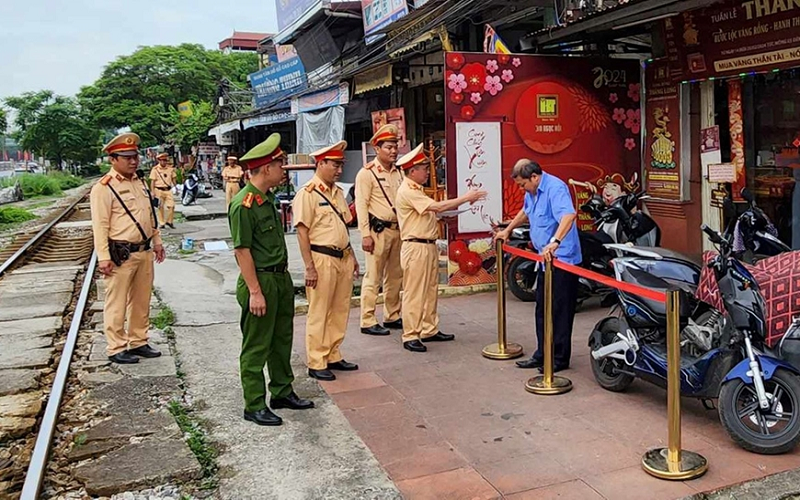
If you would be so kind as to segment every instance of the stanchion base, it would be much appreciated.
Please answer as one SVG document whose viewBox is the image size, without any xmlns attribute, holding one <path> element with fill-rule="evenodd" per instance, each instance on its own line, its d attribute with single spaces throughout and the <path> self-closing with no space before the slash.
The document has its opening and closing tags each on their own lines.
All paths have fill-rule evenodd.
<svg viewBox="0 0 800 500">
<path fill-rule="evenodd" d="M 483 349 L 482 354 L 485 357 L 489 359 L 500 360 L 507 360 L 519 357 L 523 355 L 523 348 L 521 345 L 513 343 L 508 343 L 504 349 L 501 349 L 498 343 L 494 343 L 487 346 Z"/>
<path fill-rule="evenodd" d="M 540 375 L 529 379 L 525 386 L 526 391 L 540 395 L 553 395 L 562 394 L 570 391 L 573 387 L 572 382 L 568 378 L 557 376 L 553 376 L 551 384 L 546 384 L 544 375 Z"/>
<path fill-rule="evenodd" d="M 693 479 L 701 476 L 708 470 L 708 464 L 706 458 L 701 455 L 694 452 L 681 450 L 681 462 L 678 464 L 670 464 L 667 459 L 668 455 L 668 448 L 657 448 L 652 449 L 645 453 L 642 459 L 642 467 L 649 474 L 660 479 L 671 480 L 682 480 Z"/>
</svg>

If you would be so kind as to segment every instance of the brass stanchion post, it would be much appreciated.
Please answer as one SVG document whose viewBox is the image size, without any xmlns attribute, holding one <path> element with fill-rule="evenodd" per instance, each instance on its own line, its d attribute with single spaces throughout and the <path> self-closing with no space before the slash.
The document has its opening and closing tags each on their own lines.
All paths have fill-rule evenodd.
<svg viewBox="0 0 800 500">
<path fill-rule="evenodd" d="M 497 280 L 497 312 L 498 334 L 498 342 L 489 345 L 484 348 L 482 352 L 483 356 L 490 359 L 505 360 L 517 358 L 523 354 L 523 349 L 521 345 L 513 343 L 508 344 L 506 338 L 506 305 L 505 282 L 505 270 L 503 244 L 503 240 L 497 240 L 496 244 Z"/>
<path fill-rule="evenodd" d="M 657 478 L 671 480 L 685 480 L 699 477 L 707 471 L 708 465 L 706 458 L 699 454 L 681 449 L 680 350 L 680 298 L 678 290 L 668 290 L 667 295 L 667 349 L 668 375 L 667 386 L 668 408 L 668 447 L 651 449 L 642 457 L 642 466 L 646 472 Z"/>
<path fill-rule="evenodd" d="M 525 388 L 528 392 L 541 395 L 554 395 L 569 392 L 572 388 L 572 381 L 565 377 L 554 376 L 553 371 L 554 356 L 553 333 L 552 294 L 552 286 L 553 264 L 551 260 L 545 263 L 544 283 L 539 283 L 538 286 L 544 286 L 544 317 L 543 354 L 544 360 L 543 375 L 534 377 L 527 381 Z"/>
</svg>

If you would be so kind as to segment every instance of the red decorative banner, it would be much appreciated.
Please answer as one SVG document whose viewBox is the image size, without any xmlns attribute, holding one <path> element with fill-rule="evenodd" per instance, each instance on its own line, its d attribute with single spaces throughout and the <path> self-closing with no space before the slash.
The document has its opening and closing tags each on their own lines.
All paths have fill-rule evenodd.
<svg viewBox="0 0 800 500">
<path fill-rule="evenodd" d="M 678 83 L 674 83 L 670 77 L 669 64 L 667 60 L 652 62 L 645 70 L 646 88 L 646 114 L 645 125 L 646 129 L 645 148 L 645 182 L 646 190 L 652 197 L 678 201 L 682 199 L 680 153 L 680 88 Z"/>
<path fill-rule="evenodd" d="M 743 133 L 742 83 L 740 79 L 732 79 L 727 81 L 729 94 L 728 99 L 731 148 L 731 162 L 736 166 L 736 181 L 732 187 L 733 197 L 735 201 L 741 201 L 741 191 L 746 185 L 745 156 L 745 141 Z"/>
</svg>

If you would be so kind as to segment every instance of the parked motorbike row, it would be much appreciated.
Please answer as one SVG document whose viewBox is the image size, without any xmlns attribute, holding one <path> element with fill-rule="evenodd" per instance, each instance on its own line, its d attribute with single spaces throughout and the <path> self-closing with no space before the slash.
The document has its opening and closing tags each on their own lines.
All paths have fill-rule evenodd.
<svg viewBox="0 0 800 500">
<path fill-rule="evenodd" d="M 749 205 L 737 218 L 731 199 L 725 200 L 724 209 L 731 222 L 721 233 L 704 225 L 701 229 L 719 251 L 707 260 L 722 303 L 721 311 L 696 298 L 704 265 L 678 253 L 659 248 L 660 230 L 652 218 L 637 208 L 638 201 L 646 198 L 644 193 L 622 196 L 607 207 L 598 196 L 580 208 L 597 220 L 597 234 L 580 232 L 584 267 L 624 282 L 660 291 L 680 290 L 681 395 L 700 399 L 708 409 L 717 408 L 722 425 L 733 440 L 744 449 L 760 454 L 778 454 L 793 450 L 800 440 L 800 317 L 794 318 L 781 339 L 771 347 L 766 342 L 768 319 L 765 298 L 757 281 L 746 265 L 792 250 L 774 236 L 771 223 L 746 189 L 742 194 Z M 593 376 L 601 387 L 614 392 L 624 391 L 638 378 L 665 388 L 667 377 L 667 317 L 666 304 L 618 290 L 610 290 L 587 280 L 581 283 L 580 301 L 592 296 L 603 296 L 604 305 L 614 305 L 609 315 L 600 321 L 589 335 Z M 509 289 L 521 300 L 535 300 L 537 263 L 515 257 L 507 264 Z M 529 235 L 525 229 L 516 231 L 508 244 L 520 247 L 529 246 Z"/>
</svg>

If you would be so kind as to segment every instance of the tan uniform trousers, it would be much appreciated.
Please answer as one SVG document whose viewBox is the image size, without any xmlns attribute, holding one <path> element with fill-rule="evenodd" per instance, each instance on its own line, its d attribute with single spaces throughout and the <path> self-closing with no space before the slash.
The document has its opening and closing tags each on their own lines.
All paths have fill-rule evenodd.
<svg viewBox="0 0 800 500">
<path fill-rule="evenodd" d="M 377 296 L 379 287 L 383 286 L 384 300 L 384 321 L 397 321 L 400 317 L 401 306 L 400 295 L 403 277 L 400 261 L 401 242 L 399 230 L 387 229 L 379 233 L 370 232 L 375 245 L 373 253 L 366 253 L 366 272 L 363 278 L 361 288 L 361 327 L 366 328 L 372 327 L 378 323 L 375 313 Z"/>
<path fill-rule="evenodd" d="M 226 181 L 225 185 L 226 203 L 227 208 L 230 204 L 232 199 L 241 189 L 238 182 L 234 182 Z"/>
<path fill-rule="evenodd" d="M 154 255 L 152 251 L 130 253 L 130 258 L 119 267 L 115 267 L 112 274 L 104 278 L 106 289 L 104 301 L 104 330 L 107 341 L 107 355 L 112 356 L 120 352 L 147 344 L 148 338 L 150 304 L 153 282 Z M 125 327 L 127 317 L 127 333 Z"/>
<path fill-rule="evenodd" d="M 403 296 L 402 303 L 404 332 L 401 341 L 406 342 L 437 335 L 439 326 L 438 305 L 438 287 L 439 275 L 438 264 L 439 258 L 437 245 L 413 242 L 403 242 L 401 252 L 401 265 L 403 273 Z"/>
<path fill-rule="evenodd" d="M 318 370 L 327 369 L 327 364 L 342 361 L 340 346 L 344 339 L 350 311 L 350 302 L 352 293 L 354 265 L 352 258 L 346 256 L 344 260 L 312 251 L 312 256 L 318 275 L 317 288 L 306 287 L 306 294 L 309 305 L 306 328 L 307 365 L 309 369 Z"/>
<path fill-rule="evenodd" d="M 174 212 L 175 204 L 173 195 L 171 190 L 164 190 L 157 188 L 155 190 L 155 194 L 159 202 L 159 211 L 160 226 L 168 223 L 172 224 L 174 219 Z M 166 212 L 166 219 L 165 216 L 165 210 Z"/>
</svg>

